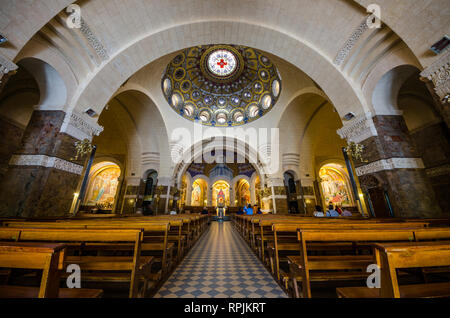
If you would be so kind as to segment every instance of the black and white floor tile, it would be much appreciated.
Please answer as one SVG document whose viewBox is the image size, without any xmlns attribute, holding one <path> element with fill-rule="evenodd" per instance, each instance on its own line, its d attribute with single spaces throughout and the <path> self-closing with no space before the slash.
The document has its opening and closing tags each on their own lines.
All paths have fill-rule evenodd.
<svg viewBox="0 0 450 318">
<path fill-rule="evenodd" d="M 231 222 L 213 222 L 207 233 L 203 235 L 176 270 L 155 296 L 155 298 L 287 298 L 287 296 L 232 226 Z"/>
</svg>

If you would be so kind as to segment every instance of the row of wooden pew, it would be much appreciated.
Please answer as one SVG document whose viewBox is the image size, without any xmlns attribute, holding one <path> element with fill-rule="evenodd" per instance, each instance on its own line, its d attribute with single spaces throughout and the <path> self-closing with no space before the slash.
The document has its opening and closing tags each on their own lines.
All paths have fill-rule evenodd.
<svg viewBox="0 0 450 318">
<path fill-rule="evenodd" d="M 332 218 L 313 218 L 309 217 L 265 215 L 261 216 L 244 216 L 236 215 L 233 219 L 234 226 L 271 272 L 276 280 L 294 297 L 313 297 L 311 283 L 322 282 L 337 282 L 336 294 L 341 297 L 450 297 L 450 220 L 394 219 Z M 365 284 L 371 273 L 366 270 L 373 264 L 377 265 L 381 288 L 370 288 Z M 356 284 L 356 286 L 339 288 L 341 282 Z M 399 284 L 399 281 L 413 281 L 405 285 Z M 437 277 L 437 282 L 429 283 Z"/>
<path fill-rule="evenodd" d="M 80 218 L 57 220 L 18 220 L 6 219 L 0 220 L 0 280 L 4 280 L 0 287 L 0 298 L 33 297 L 100 297 L 104 295 L 104 288 L 127 285 L 129 297 L 145 297 L 161 285 L 207 228 L 209 216 L 190 214 L 186 215 L 144 217 Z M 65 283 L 72 273 L 65 270 L 72 265 L 76 265 L 81 270 L 80 277 L 83 287 L 87 284 L 96 288 L 69 289 Z M 35 274 L 36 270 L 40 270 L 40 282 L 35 286 L 29 286 L 24 282 L 30 275 L 30 270 Z"/>
</svg>

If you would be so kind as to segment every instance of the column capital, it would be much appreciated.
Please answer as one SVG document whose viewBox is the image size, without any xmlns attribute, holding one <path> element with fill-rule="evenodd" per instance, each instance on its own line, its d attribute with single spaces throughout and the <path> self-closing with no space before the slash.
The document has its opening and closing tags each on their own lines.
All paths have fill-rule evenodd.
<svg viewBox="0 0 450 318">
<path fill-rule="evenodd" d="M 349 142 L 359 143 L 369 138 L 374 136 L 378 136 L 377 130 L 373 120 L 373 116 L 371 112 L 368 112 L 360 115 L 346 123 L 344 125 L 341 129 L 337 130 L 338 135 L 343 139 L 345 139 Z"/>
<path fill-rule="evenodd" d="M 18 68 L 18 66 L 13 62 L 7 58 L 0 54 L 0 80 L 3 75 L 7 75 L 7 74 L 16 72 Z"/>
<path fill-rule="evenodd" d="M 89 139 L 90 141 L 95 136 L 99 136 L 104 129 L 104 128 L 88 118 L 87 119 L 87 115 L 81 114 L 74 111 L 66 114 L 60 132 L 71 136 L 79 140 Z"/>
<path fill-rule="evenodd" d="M 422 78 L 433 82 L 437 94 L 441 99 L 441 103 L 450 93 L 450 49 L 448 49 L 442 54 L 443 55 L 428 67 L 420 74 Z"/>
</svg>

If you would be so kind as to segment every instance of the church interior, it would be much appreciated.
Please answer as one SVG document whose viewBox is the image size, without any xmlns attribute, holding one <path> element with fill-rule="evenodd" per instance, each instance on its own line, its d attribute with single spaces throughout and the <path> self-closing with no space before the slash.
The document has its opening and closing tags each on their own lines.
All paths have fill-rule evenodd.
<svg viewBox="0 0 450 318">
<path fill-rule="evenodd" d="M 450 3 L 446 0 L 377 0 L 282 0 L 77 0 L 32 1 L 0 0 L 0 298 L 292 298 L 413 298 L 450 298 Z"/>
</svg>

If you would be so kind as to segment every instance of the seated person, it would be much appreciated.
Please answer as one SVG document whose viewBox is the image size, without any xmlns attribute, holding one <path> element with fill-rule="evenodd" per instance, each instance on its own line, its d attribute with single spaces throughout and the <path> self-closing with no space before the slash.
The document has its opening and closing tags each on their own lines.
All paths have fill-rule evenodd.
<svg viewBox="0 0 450 318">
<path fill-rule="evenodd" d="M 239 207 L 238 212 L 237 210 L 236 215 L 244 215 L 244 212 L 242 208 L 243 207 Z"/>
<path fill-rule="evenodd" d="M 344 210 L 341 215 L 341 216 L 346 217 L 350 217 L 352 216 L 352 212 L 346 209 L 344 209 Z"/>
<path fill-rule="evenodd" d="M 177 215 L 177 212 L 174 208 L 170 213 L 170 215 Z"/>
<path fill-rule="evenodd" d="M 340 216 L 338 212 L 334 209 L 333 205 L 330 204 L 326 213 L 326 217 L 338 217 Z"/>
<path fill-rule="evenodd" d="M 314 217 L 325 217 L 325 215 L 321 206 L 316 205 L 315 210 L 315 212 L 313 214 Z"/>
<path fill-rule="evenodd" d="M 256 205 L 255 206 L 255 210 L 257 211 L 256 214 L 262 215 L 263 213 L 260 208 Z"/>
<path fill-rule="evenodd" d="M 205 208 L 207 207 L 204 207 L 201 213 L 203 215 L 208 215 L 209 214 L 207 209 Z"/>
<path fill-rule="evenodd" d="M 343 212 L 341 208 L 338 206 L 337 206 L 335 210 L 341 215 L 342 215 L 342 211 Z"/>
<path fill-rule="evenodd" d="M 253 210 L 251 204 L 249 204 L 245 210 L 247 216 L 248 215 L 253 215 Z"/>
</svg>

